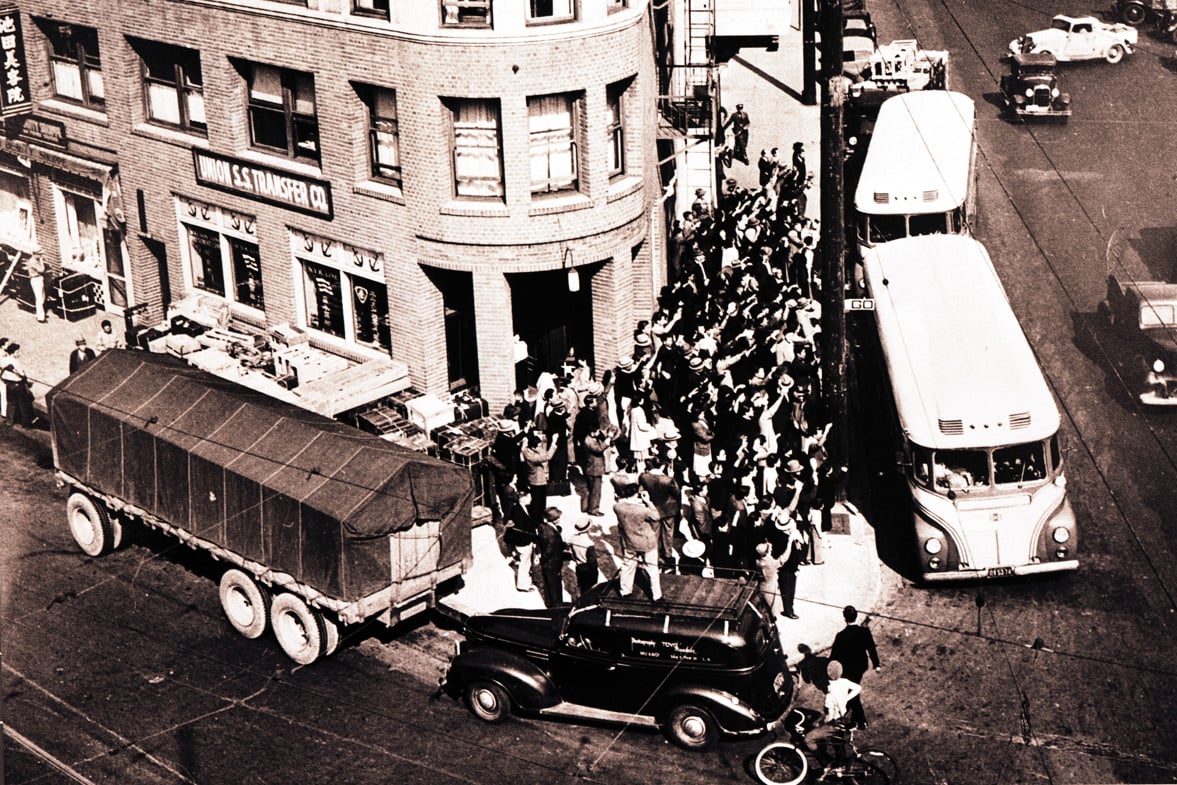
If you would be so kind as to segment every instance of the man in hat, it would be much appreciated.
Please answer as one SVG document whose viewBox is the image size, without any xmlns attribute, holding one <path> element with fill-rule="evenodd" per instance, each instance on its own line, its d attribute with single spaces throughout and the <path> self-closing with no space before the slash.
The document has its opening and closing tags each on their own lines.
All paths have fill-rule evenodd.
<svg viewBox="0 0 1177 785">
<path fill-rule="evenodd" d="M 521 450 L 521 456 L 526 466 L 530 498 L 528 512 L 533 520 L 539 520 L 547 505 L 547 489 L 549 478 L 549 464 L 556 449 L 556 445 L 546 445 L 543 434 L 535 431 L 529 433 Z"/>
<path fill-rule="evenodd" d="M 45 305 L 46 299 L 46 277 L 47 267 L 42 250 L 38 247 L 30 255 L 26 263 L 26 271 L 33 296 L 37 322 L 46 323 Z"/>
<path fill-rule="evenodd" d="M 767 541 L 762 541 L 755 546 L 756 559 L 755 564 L 762 577 L 762 594 L 769 604 L 774 617 L 781 615 L 783 610 L 779 589 L 779 581 L 780 559 L 771 556 L 771 544 Z"/>
<path fill-rule="evenodd" d="M 542 593 L 546 607 L 552 608 L 563 603 L 563 582 L 564 540 L 560 526 L 561 510 L 553 505 L 544 509 L 543 520 L 538 530 L 539 560 L 542 577 Z"/>
<path fill-rule="evenodd" d="M 777 162 L 767 149 L 762 149 L 758 162 L 759 178 L 759 183 L 762 188 L 767 185 L 776 169 Z"/>
<path fill-rule="evenodd" d="M 591 521 L 587 516 L 581 515 L 576 519 L 572 533 L 568 539 L 568 546 L 571 553 L 576 581 L 578 597 L 599 581 L 598 558 L 596 548 L 596 541 L 591 530 Z"/>
<path fill-rule="evenodd" d="M 611 442 L 606 430 L 599 422 L 592 432 L 585 438 L 583 443 L 585 459 L 584 471 L 587 488 L 586 497 L 582 504 L 582 511 L 592 516 L 601 516 L 600 502 L 602 493 L 603 479 L 606 472 L 606 460 L 605 453 L 609 449 Z"/>
<path fill-rule="evenodd" d="M 81 365 L 86 362 L 93 359 L 97 356 L 94 350 L 87 346 L 87 339 L 83 336 L 79 336 L 75 341 L 75 350 L 70 353 L 69 360 L 69 370 L 70 374 L 76 372 Z"/>
<path fill-rule="evenodd" d="M 675 537 L 681 515 L 681 488 L 668 473 L 664 462 L 660 459 L 650 459 L 647 463 L 648 469 L 639 475 L 638 482 L 658 511 L 659 517 L 659 551 L 663 571 L 673 568 L 679 557 L 675 544 Z"/>
<path fill-rule="evenodd" d="M 779 561 L 778 581 L 777 580 L 782 608 L 781 615 L 786 618 L 795 620 L 799 618 L 794 609 L 797 571 L 804 557 L 805 547 L 802 537 L 792 517 L 785 511 L 776 507 L 770 516 L 774 524 L 774 530 L 770 532 L 771 556 Z"/>
<path fill-rule="evenodd" d="M 861 685 L 863 676 L 871 664 L 877 672 L 881 667 L 876 645 L 870 628 L 856 623 L 858 612 L 854 606 L 848 605 L 843 610 L 844 628 L 835 636 L 830 653 L 830 658 L 840 663 L 844 669 L 845 677 L 857 685 Z M 855 727 L 866 728 L 867 724 L 860 697 L 856 696 L 848 703 L 849 720 Z"/>
<path fill-rule="evenodd" d="M 750 164 L 747 154 L 747 147 L 749 134 L 750 119 L 742 103 L 736 105 L 736 110 L 728 121 L 728 125 L 732 128 L 734 144 L 733 157 L 745 164 Z"/>
<path fill-rule="evenodd" d="M 635 484 L 614 478 L 614 487 L 618 500 L 613 509 L 617 519 L 621 542 L 622 562 L 619 578 L 619 594 L 624 597 L 632 595 L 638 566 L 642 567 L 649 577 L 651 601 L 660 606 L 662 594 L 658 564 L 658 530 L 659 514 L 645 492 Z"/>
</svg>

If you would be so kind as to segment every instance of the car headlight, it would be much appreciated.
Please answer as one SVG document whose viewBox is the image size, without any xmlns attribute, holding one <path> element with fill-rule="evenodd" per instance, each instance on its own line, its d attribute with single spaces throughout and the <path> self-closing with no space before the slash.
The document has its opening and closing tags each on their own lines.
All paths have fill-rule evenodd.
<svg viewBox="0 0 1177 785">
<path fill-rule="evenodd" d="M 1153 371 L 1159 374 L 1164 372 L 1166 367 L 1164 361 L 1158 358 L 1154 362 L 1152 366 Z"/>
<path fill-rule="evenodd" d="M 924 542 L 924 549 L 928 554 L 933 555 L 939 554 L 943 550 L 943 545 L 942 541 L 936 538 L 930 538 Z"/>
<path fill-rule="evenodd" d="M 1070 530 L 1064 527 L 1056 527 L 1052 532 L 1052 538 L 1055 543 L 1062 544 L 1068 542 L 1071 536 Z"/>
<path fill-rule="evenodd" d="M 1057 87 L 1052 89 L 1051 94 L 1052 98 L 1058 98 L 1060 94 L 1060 92 L 1058 88 Z"/>
<path fill-rule="evenodd" d="M 1032 88 L 1027 88 L 1025 91 L 1025 96 L 1028 98 L 1032 98 L 1034 93 Z"/>
</svg>

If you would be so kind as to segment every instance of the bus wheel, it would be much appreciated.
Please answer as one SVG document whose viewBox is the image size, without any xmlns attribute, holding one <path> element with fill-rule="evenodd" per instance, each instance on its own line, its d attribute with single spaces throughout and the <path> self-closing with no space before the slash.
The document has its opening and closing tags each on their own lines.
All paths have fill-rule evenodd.
<svg viewBox="0 0 1177 785">
<path fill-rule="evenodd" d="M 322 655 L 326 636 L 323 619 L 321 615 L 309 608 L 303 600 L 294 594 L 283 592 L 274 598 L 271 608 L 271 625 L 279 644 L 285 653 L 297 663 L 305 665 L 313 663 Z"/>
<path fill-rule="evenodd" d="M 270 621 L 270 599 L 269 592 L 243 571 L 236 569 L 228 569 L 220 579 L 219 594 L 221 605 L 230 624 L 245 638 L 256 639 L 263 635 Z"/>
<path fill-rule="evenodd" d="M 67 501 L 67 518 L 73 538 L 83 552 L 92 557 L 96 557 L 104 555 L 114 548 L 114 537 L 109 514 L 105 508 L 83 493 L 76 491 L 71 493 Z"/>
</svg>

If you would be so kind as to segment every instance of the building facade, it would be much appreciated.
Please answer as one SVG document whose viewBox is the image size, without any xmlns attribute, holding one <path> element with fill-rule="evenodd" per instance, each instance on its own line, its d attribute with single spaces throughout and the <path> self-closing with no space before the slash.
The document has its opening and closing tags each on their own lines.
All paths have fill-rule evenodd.
<svg viewBox="0 0 1177 785">
<path fill-rule="evenodd" d="M 115 313 L 140 305 L 139 322 L 150 322 L 193 301 L 219 308 L 225 322 L 261 333 L 285 327 L 308 334 L 314 347 L 355 360 L 390 357 L 407 365 L 413 386 L 432 393 L 476 384 L 496 406 L 536 372 L 557 369 L 570 350 L 604 370 L 630 350 L 634 320 L 647 316 L 666 275 L 656 143 L 656 80 L 649 6 L 645 0 L 29 0 L 18 7 L 32 112 L 8 118 L 0 145 L 0 236 L 38 243 L 55 270 L 89 274 L 104 308 Z"/>
</svg>

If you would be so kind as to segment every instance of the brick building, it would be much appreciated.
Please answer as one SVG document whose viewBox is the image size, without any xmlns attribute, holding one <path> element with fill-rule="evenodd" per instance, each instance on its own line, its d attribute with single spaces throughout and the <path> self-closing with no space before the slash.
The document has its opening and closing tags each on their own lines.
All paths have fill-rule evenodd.
<svg viewBox="0 0 1177 785">
<path fill-rule="evenodd" d="M 407 365 L 414 387 L 435 392 L 475 383 L 498 406 L 519 383 L 516 374 L 555 368 L 570 348 L 603 370 L 630 349 L 633 321 L 648 314 L 665 274 L 656 143 L 656 80 L 647 0 L 26 0 L 18 7 L 32 112 L 8 118 L 0 141 L 0 240 L 40 244 L 53 270 L 90 274 L 103 307 L 116 314 L 141 303 L 140 323 L 160 322 L 170 306 L 214 302 L 236 328 L 264 332 L 286 325 L 308 333 L 315 347 L 356 360 L 389 356 Z"/>
</svg>

